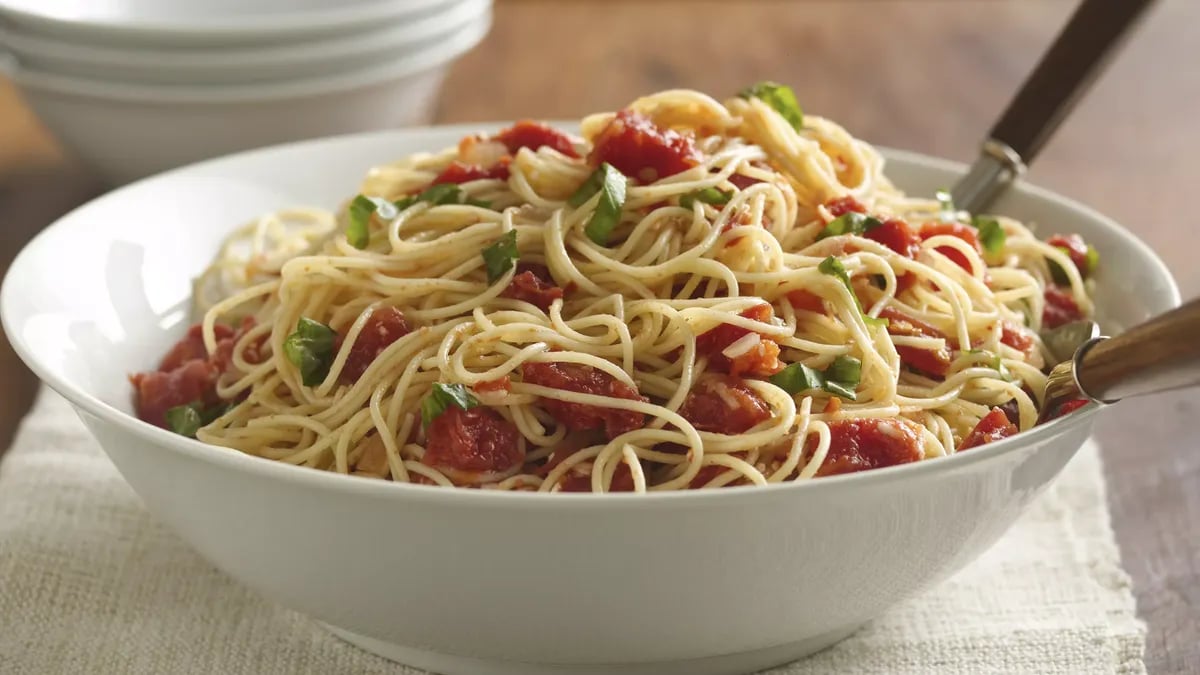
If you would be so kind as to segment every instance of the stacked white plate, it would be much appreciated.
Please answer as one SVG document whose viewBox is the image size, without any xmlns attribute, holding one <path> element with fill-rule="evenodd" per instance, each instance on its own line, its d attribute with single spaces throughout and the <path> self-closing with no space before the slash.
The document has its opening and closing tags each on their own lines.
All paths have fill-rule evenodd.
<svg viewBox="0 0 1200 675">
<path fill-rule="evenodd" d="M 451 63 L 482 40 L 491 25 L 491 0 L 0 0 L 0 61 L 43 122 L 67 147 L 111 182 L 121 183 L 186 163 L 239 150 L 306 138 L 429 122 L 440 86 Z"/>
</svg>

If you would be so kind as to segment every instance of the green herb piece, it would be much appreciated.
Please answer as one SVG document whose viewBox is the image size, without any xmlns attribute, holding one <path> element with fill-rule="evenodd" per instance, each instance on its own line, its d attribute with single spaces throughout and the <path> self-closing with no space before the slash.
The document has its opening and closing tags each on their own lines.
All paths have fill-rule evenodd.
<svg viewBox="0 0 1200 675">
<path fill-rule="evenodd" d="M 986 365 L 996 371 L 1004 381 L 1012 381 L 1012 377 L 1009 371 L 1003 363 L 1001 356 L 986 350 L 976 348 L 968 350 L 967 354 L 980 355 L 987 357 Z"/>
<path fill-rule="evenodd" d="M 232 403 L 224 405 L 215 405 L 204 409 L 199 401 L 188 404 L 174 407 L 167 410 L 165 416 L 169 427 L 174 433 L 191 438 L 195 438 L 197 430 L 209 424 L 233 407 Z"/>
<path fill-rule="evenodd" d="M 568 200 L 568 204 L 576 208 L 589 200 L 599 191 L 600 198 L 595 209 L 585 226 L 585 234 L 598 245 L 606 246 L 613 230 L 619 221 L 626 198 L 627 178 L 607 162 L 601 164 L 577 191 Z"/>
<path fill-rule="evenodd" d="M 889 323 L 887 319 L 871 317 L 865 313 L 853 290 L 848 272 L 837 258 L 833 256 L 829 256 L 820 263 L 818 268 L 821 273 L 834 277 L 840 280 L 850 293 L 865 323 L 869 326 L 885 326 Z"/>
<path fill-rule="evenodd" d="M 844 355 L 835 358 L 833 362 L 827 367 L 824 374 L 827 379 L 843 383 L 857 385 L 861 378 L 861 362 L 858 358 Z"/>
<path fill-rule="evenodd" d="M 463 204 L 485 208 L 491 208 L 491 203 L 485 200 L 476 199 L 467 195 L 458 184 L 450 183 L 441 183 L 430 186 L 418 194 L 408 196 L 396 201 L 392 204 L 397 211 L 403 211 L 420 202 L 428 203 L 434 206 L 441 205 Z"/>
<path fill-rule="evenodd" d="M 991 254 L 997 254 L 1004 250 L 1006 242 L 1006 233 L 996 218 L 988 216 L 974 216 L 971 221 L 972 225 L 978 230 L 978 237 L 985 251 Z"/>
<path fill-rule="evenodd" d="M 1096 248 L 1091 245 L 1087 245 L 1086 261 L 1087 269 L 1084 273 L 1085 277 L 1089 277 L 1097 271 L 1100 257 Z"/>
<path fill-rule="evenodd" d="M 874 217 L 853 211 L 849 211 L 829 222 L 817 236 L 817 240 L 848 234 L 862 235 L 871 230 L 882 225 L 881 221 Z"/>
<path fill-rule="evenodd" d="M 455 406 L 461 409 L 466 410 L 478 406 L 480 402 L 461 384 L 444 384 L 439 382 L 433 384 L 432 391 L 421 401 L 421 413 L 423 425 L 427 427 L 450 406 Z"/>
<path fill-rule="evenodd" d="M 681 197 L 679 201 L 680 206 L 687 209 L 692 209 L 695 202 L 700 202 L 716 206 L 721 206 L 727 204 L 732 197 L 733 192 L 725 192 L 713 187 L 709 187 L 686 194 Z"/>
<path fill-rule="evenodd" d="M 284 344 L 284 352 L 289 361 L 298 368 L 305 386 L 315 386 L 323 382 L 327 375 L 335 353 L 336 333 L 329 326 L 302 316 L 297 325 L 296 331 L 286 337 Z"/>
<path fill-rule="evenodd" d="M 501 236 L 499 240 L 483 249 L 482 254 L 485 264 L 489 284 L 493 283 L 514 267 L 515 262 L 520 258 L 516 243 L 517 239 L 515 230 L 511 230 Z"/>
<path fill-rule="evenodd" d="M 788 86 L 768 81 L 764 81 L 751 86 L 740 92 L 739 96 L 746 99 L 753 98 L 758 98 L 766 103 L 784 118 L 797 132 L 803 128 L 803 111 L 796 98 L 794 91 Z"/>
<path fill-rule="evenodd" d="M 379 214 L 382 219 L 389 220 L 395 218 L 398 213 L 397 208 L 391 203 L 379 198 L 365 196 L 360 194 L 353 199 L 349 206 L 349 222 L 346 232 L 347 239 L 352 246 L 359 249 L 364 249 L 370 244 L 370 220 L 375 213 Z"/>
<path fill-rule="evenodd" d="M 770 377 L 769 381 L 793 395 L 806 391 L 822 389 L 830 393 L 852 401 L 856 400 L 856 389 L 861 377 L 861 360 L 848 356 L 839 356 L 822 372 L 798 362 L 791 364 L 778 373 Z"/>
<path fill-rule="evenodd" d="M 771 383 L 779 387 L 788 393 L 794 395 L 804 391 L 822 389 L 826 380 L 821 372 L 802 363 L 798 362 L 789 365 L 781 371 L 769 377 Z"/>
</svg>

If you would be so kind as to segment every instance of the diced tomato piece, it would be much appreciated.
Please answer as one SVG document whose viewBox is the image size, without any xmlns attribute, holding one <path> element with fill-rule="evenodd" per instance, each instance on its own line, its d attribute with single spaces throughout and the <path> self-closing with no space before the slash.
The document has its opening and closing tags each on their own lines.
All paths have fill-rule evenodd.
<svg viewBox="0 0 1200 675">
<path fill-rule="evenodd" d="M 237 344 L 255 325 L 254 319 L 250 317 L 243 318 L 241 327 L 234 333 L 230 334 L 230 329 L 226 326 L 220 326 L 225 331 L 217 330 L 218 339 L 216 352 L 212 356 L 210 360 L 219 372 L 223 373 L 228 371 L 232 365 L 234 348 Z M 261 363 L 265 359 L 261 352 L 267 337 L 265 333 L 253 342 L 247 345 L 243 352 L 243 357 L 248 363 L 255 364 Z M 220 337 L 223 333 L 228 337 Z"/>
<path fill-rule="evenodd" d="M 541 363 L 527 362 L 522 365 L 522 378 L 527 383 L 567 391 L 627 400 L 649 401 L 633 388 L 602 371 L 590 366 L 571 363 Z M 641 428 L 645 422 L 644 414 L 628 410 L 568 402 L 550 398 L 541 397 L 538 402 L 553 417 L 572 431 L 603 429 L 610 440 L 626 432 Z"/>
<path fill-rule="evenodd" d="M 729 435 L 742 433 L 771 417 L 771 410 L 768 404 L 738 377 L 717 375 L 704 378 L 695 383 L 679 410 L 679 414 L 698 430 Z"/>
<path fill-rule="evenodd" d="M 508 180 L 510 173 L 510 158 L 504 158 L 493 166 L 486 168 L 477 164 L 466 164 L 456 160 L 451 163 L 446 169 L 433 180 L 432 185 L 450 183 L 459 184 L 482 179 L 491 179 Z"/>
<path fill-rule="evenodd" d="M 136 390 L 135 409 L 139 418 L 162 428 L 167 428 L 166 413 L 171 408 L 196 402 L 209 405 L 217 402 L 215 388 L 217 369 L 205 359 L 192 359 L 181 364 L 169 371 L 157 371 L 135 374 L 129 378 Z"/>
<path fill-rule="evenodd" d="M 923 439 L 919 429 L 913 422 L 900 418 L 885 419 L 866 418 L 829 421 L 830 446 L 824 461 L 815 475 L 822 476 L 849 473 L 919 461 L 923 456 Z M 815 447 L 816 441 L 814 437 L 809 442 L 811 447 Z"/>
<path fill-rule="evenodd" d="M 645 183 L 652 183 L 658 180 L 684 171 L 699 164 L 701 157 L 691 139 L 672 130 L 665 130 L 658 127 L 646 115 L 626 109 L 619 112 L 595 140 L 594 148 L 588 158 L 589 163 L 597 166 L 603 162 L 607 162 L 627 176 Z"/>
<path fill-rule="evenodd" d="M 1001 343 L 1009 346 L 1028 355 L 1033 352 L 1035 346 L 1035 342 L 1034 338 L 1028 329 L 1005 320 L 1002 324 Z"/>
<path fill-rule="evenodd" d="M 507 392 L 511 390 L 511 378 L 507 375 L 497 379 L 481 381 L 471 387 L 478 392 L 493 392 L 502 391 Z"/>
<path fill-rule="evenodd" d="M 501 293 L 502 297 L 512 298 L 530 303 L 547 312 L 554 300 L 564 297 L 564 290 L 554 284 L 547 268 L 537 265 L 518 264 L 516 274 L 506 289 Z"/>
<path fill-rule="evenodd" d="M 919 337 L 927 337 L 946 338 L 945 334 L 932 325 L 908 315 L 890 306 L 886 306 L 879 313 L 879 317 L 889 320 L 888 332 L 893 335 L 899 335 Z"/>
<path fill-rule="evenodd" d="M 623 461 L 614 471 L 612 482 L 608 488 L 610 492 L 632 492 L 634 488 L 632 473 L 628 465 Z M 569 474 L 559 485 L 560 492 L 592 492 L 592 479 L 590 475 Z"/>
<path fill-rule="evenodd" d="M 1054 328 L 1070 322 L 1082 319 L 1083 314 L 1069 289 L 1065 290 L 1056 286 L 1047 286 L 1044 292 L 1045 303 L 1042 318 L 1043 328 Z"/>
<path fill-rule="evenodd" d="M 529 148 L 535 151 L 542 147 L 549 147 L 569 157 L 575 158 L 579 157 L 573 143 L 568 135 L 541 123 L 530 120 L 521 120 L 511 127 L 501 131 L 493 138 L 504 144 L 510 153 L 514 155 L 522 148 Z"/>
<path fill-rule="evenodd" d="M 402 312 L 394 307 L 386 306 L 374 310 L 360 331 L 352 347 L 338 380 L 344 383 L 352 383 L 357 381 L 372 363 L 386 348 L 411 331 Z"/>
<path fill-rule="evenodd" d="M 740 190 L 744 190 L 753 185 L 763 182 L 759 179 L 735 173 L 727 180 Z"/>
<path fill-rule="evenodd" d="M 943 377 L 947 374 L 952 359 L 948 346 L 933 350 L 897 345 L 896 349 L 903 364 L 932 376 Z M 934 326 L 907 315 L 889 306 L 880 311 L 879 316 L 889 321 L 887 329 L 890 335 L 916 337 L 947 338 L 944 334 Z"/>
<path fill-rule="evenodd" d="M 1056 234 L 1047 239 L 1047 243 L 1053 246 L 1065 249 L 1073 263 L 1083 278 L 1087 278 L 1091 270 L 1088 261 L 1088 246 L 1082 237 L 1077 234 Z"/>
<path fill-rule="evenodd" d="M 921 238 L 903 220 L 895 219 L 887 219 L 880 225 L 865 232 L 863 236 L 868 239 L 878 242 L 902 256 L 915 259 L 920 249 Z"/>
<path fill-rule="evenodd" d="M 817 313 L 825 313 L 825 309 L 824 300 L 819 296 L 803 289 L 797 289 L 787 293 L 786 296 L 789 302 L 795 309 L 809 311 Z"/>
<path fill-rule="evenodd" d="M 829 201 L 825 204 L 826 208 L 835 219 L 849 212 L 855 212 L 865 214 L 867 211 L 866 207 L 856 200 L 853 196 L 848 195 L 842 197 L 836 198 Z"/>
<path fill-rule="evenodd" d="M 178 341 L 161 361 L 158 370 L 162 372 L 168 372 L 174 370 L 188 361 L 199 359 L 203 360 L 208 358 L 208 354 L 204 344 L 201 324 L 197 323 L 190 327 L 184 337 Z M 234 336 L 234 332 L 231 327 L 221 324 L 214 324 L 214 332 L 219 344 L 221 340 Z"/>
<path fill-rule="evenodd" d="M 1057 411 L 1050 417 L 1053 419 L 1067 415 L 1085 406 L 1089 401 L 1086 399 L 1075 399 L 1067 401 L 1060 405 Z"/>
<path fill-rule="evenodd" d="M 511 472 L 523 462 L 524 456 L 519 443 L 519 433 L 515 426 L 489 407 L 477 406 L 467 410 L 451 405 L 431 422 L 426 432 L 427 442 L 422 462 L 439 469 L 454 481 L 464 483 L 476 483 Z"/>
<path fill-rule="evenodd" d="M 839 412 L 842 406 L 840 397 L 835 396 L 828 399 L 823 410 L 823 414 L 833 414 Z"/>
<path fill-rule="evenodd" d="M 999 407 L 993 407 L 990 412 L 981 419 L 957 449 L 961 451 L 1015 435 L 1019 430 L 1017 426 L 1011 422 L 1003 409 Z"/>
<path fill-rule="evenodd" d="M 982 249 L 977 236 L 975 229 L 961 223 L 928 222 L 922 225 L 920 232 L 921 239 L 925 240 L 935 236 L 944 235 L 954 236 L 964 241 L 978 252 L 982 253 Z M 947 257 L 969 273 L 973 270 L 966 256 L 956 249 L 946 246 L 942 246 L 935 249 Z"/>
<path fill-rule="evenodd" d="M 763 338 L 758 345 L 742 356 L 731 359 L 723 355 L 722 351 L 738 340 L 752 332 L 751 330 L 734 324 L 723 323 L 697 336 L 697 353 L 709 357 L 709 366 L 715 370 L 737 374 L 746 373 L 766 376 L 782 370 L 782 364 L 778 362 L 778 345 L 769 339 Z M 774 315 L 770 305 L 764 303 L 752 307 L 742 312 L 740 316 L 761 322 L 769 322 Z"/>
</svg>

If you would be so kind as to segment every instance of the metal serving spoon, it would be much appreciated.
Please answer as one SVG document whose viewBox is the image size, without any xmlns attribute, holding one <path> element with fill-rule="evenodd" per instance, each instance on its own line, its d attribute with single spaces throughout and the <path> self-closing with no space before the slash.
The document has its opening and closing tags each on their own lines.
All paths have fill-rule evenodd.
<svg viewBox="0 0 1200 675">
<path fill-rule="evenodd" d="M 979 212 L 1020 176 L 1100 72 L 1154 0 L 1083 0 L 983 142 L 980 157 L 951 191 L 955 205 L 970 212 Z M 1065 402 L 1082 399 L 1105 405 L 1126 397 L 1166 391 L 1200 384 L 1200 300 L 1194 300 L 1112 338 L 1101 336 L 1095 321 L 1076 321 L 1040 334 L 1054 360 L 1059 361 L 1049 375 L 1039 424 L 1057 415 Z"/>
</svg>

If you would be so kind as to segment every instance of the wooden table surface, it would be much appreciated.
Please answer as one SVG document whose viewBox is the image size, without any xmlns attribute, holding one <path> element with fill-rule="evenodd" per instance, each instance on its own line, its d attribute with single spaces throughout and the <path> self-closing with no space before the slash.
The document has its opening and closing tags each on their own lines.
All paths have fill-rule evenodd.
<svg viewBox="0 0 1200 675">
<path fill-rule="evenodd" d="M 805 109 L 834 119 L 872 142 L 970 161 L 979 139 L 1074 6 L 1066 0 L 897 0 L 705 1 L 497 0 L 495 27 L 483 44 L 454 67 L 436 113 L 438 122 L 570 117 L 615 108 L 641 94 L 669 87 L 692 87 L 723 96 L 762 78 L 792 83 Z M 1200 25 L 1200 1 L 1162 0 L 1141 31 L 1038 159 L 1029 179 L 1089 204 L 1125 224 L 1154 248 L 1172 269 L 1186 297 L 1200 292 L 1200 229 L 1193 200 L 1200 187 L 1200 77 L 1195 68 L 1195 26 Z M 1114 525 L 1126 566 L 1134 580 L 1140 614 L 1149 624 L 1147 663 L 1153 673 L 1200 673 L 1200 448 L 1190 422 L 1200 415 L 1200 395 L 1188 393 L 1125 402 L 1104 414 L 1096 432 L 1104 447 Z M 0 267 L 5 268 L 23 242 L 57 215 L 104 189 L 60 150 L 22 104 L 10 85 L 0 78 Z M 0 447 L 4 447 L 36 384 L 3 342 L 0 355 Z"/>
</svg>

